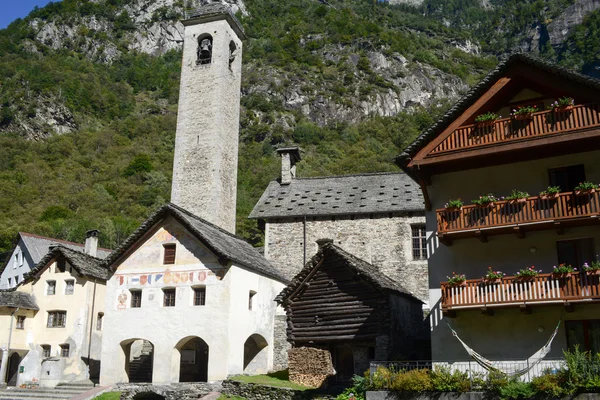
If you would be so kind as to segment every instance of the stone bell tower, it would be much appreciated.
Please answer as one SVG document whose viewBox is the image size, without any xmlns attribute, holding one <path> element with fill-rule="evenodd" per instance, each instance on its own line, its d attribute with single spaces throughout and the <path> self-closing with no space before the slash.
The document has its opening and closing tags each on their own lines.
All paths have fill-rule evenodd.
<svg viewBox="0 0 600 400">
<path fill-rule="evenodd" d="M 203 6 L 187 16 L 183 22 L 185 29 L 178 115 L 173 172 L 171 201 L 198 216 L 230 232 L 235 234 L 236 198 L 239 130 L 239 116 L 241 79 L 242 39 L 246 38 L 239 22 L 233 15 L 229 7 L 220 3 L 212 3 Z"/>
</svg>

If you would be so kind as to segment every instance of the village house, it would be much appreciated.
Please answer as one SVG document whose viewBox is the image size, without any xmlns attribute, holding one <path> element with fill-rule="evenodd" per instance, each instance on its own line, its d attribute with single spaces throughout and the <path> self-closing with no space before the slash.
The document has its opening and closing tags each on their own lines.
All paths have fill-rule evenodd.
<svg viewBox="0 0 600 400">
<path fill-rule="evenodd" d="M 104 293 L 109 271 L 101 265 L 102 260 L 95 257 L 97 250 L 97 231 L 90 231 L 86 240 L 86 253 L 61 245 L 52 246 L 49 251 L 30 271 L 16 289 L 0 292 L 0 314 L 2 330 L 0 334 L 0 344 L 2 348 L 2 363 L 0 367 L 0 384 L 6 382 L 10 387 L 25 384 L 37 384 L 50 388 L 60 382 L 79 381 L 98 378 L 100 367 L 100 350 L 102 343 L 102 327 L 104 312 Z"/>
<path fill-rule="evenodd" d="M 519 53 L 504 61 L 430 129 L 426 131 L 397 158 L 398 164 L 422 186 L 426 207 L 430 305 L 432 309 L 432 359 L 446 362 L 468 360 L 468 354 L 451 332 L 450 326 L 469 347 L 489 360 L 526 360 L 546 343 L 562 320 L 547 359 L 562 357 L 562 350 L 579 345 L 582 350 L 600 351 L 600 284 L 596 272 L 586 272 L 583 267 L 597 261 L 600 242 L 600 191 L 585 189 L 600 181 L 600 134 L 599 81 Z M 577 270 L 562 274 L 552 272 L 562 264 Z M 485 275 L 489 268 L 507 274 L 501 278 Z M 466 275 L 465 283 L 459 277 L 447 282 L 453 273 Z M 462 198 L 464 206 L 448 202 Z M 472 198 L 479 204 L 469 204 Z"/>
<path fill-rule="evenodd" d="M 265 233 L 264 256 L 276 265 L 289 278 L 294 277 L 318 250 L 316 241 L 323 238 L 331 238 L 336 245 L 351 254 L 375 266 L 378 272 L 392 279 L 424 302 L 428 302 L 427 281 L 427 255 L 425 237 L 425 213 L 422 193 L 418 185 L 405 173 L 380 173 L 308 178 L 297 178 L 296 165 L 301 159 L 299 148 L 278 149 L 282 161 L 280 178 L 271 182 L 255 206 L 249 217 L 260 221 Z"/>
<path fill-rule="evenodd" d="M 79 243 L 75 243 L 23 232 L 19 232 L 14 243 L 13 249 L 0 268 L 0 290 L 13 288 L 23 281 L 25 275 L 29 273 L 33 267 L 37 265 L 48 252 L 51 246 L 59 244 L 70 249 L 78 251 L 84 251 L 84 245 Z M 108 249 L 97 248 L 97 257 L 104 258 L 112 251 Z"/>
<path fill-rule="evenodd" d="M 350 254 L 336 245 L 330 240 L 318 240 L 319 250 L 281 293 L 277 296 L 276 301 L 286 309 L 288 340 L 295 347 L 306 346 L 324 349 L 330 352 L 336 374 L 332 380 L 337 383 L 348 383 L 354 375 L 362 375 L 369 367 L 369 362 L 373 360 L 410 360 L 429 359 L 429 350 L 428 331 L 423 325 L 422 302 L 393 280 L 383 274 L 374 266 Z"/>
<path fill-rule="evenodd" d="M 172 200 L 147 219 L 105 262 L 114 273 L 107 285 L 106 310 L 100 384 L 107 385 L 126 382 L 172 383 L 222 380 L 230 375 L 267 373 L 273 369 L 275 297 L 288 281 L 256 249 L 235 235 L 235 218 L 242 46 L 243 30 L 229 8 L 219 3 L 211 3 L 200 8 L 184 21 L 185 33 L 173 174 Z"/>
</svg>

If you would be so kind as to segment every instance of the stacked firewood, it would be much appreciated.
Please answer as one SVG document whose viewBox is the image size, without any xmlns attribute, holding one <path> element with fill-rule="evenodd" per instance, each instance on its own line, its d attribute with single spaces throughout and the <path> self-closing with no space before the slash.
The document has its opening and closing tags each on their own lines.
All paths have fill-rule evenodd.
<svg viewBox="0 0 600 400">
<path fill-rule="evenodd" d="M 293 348 L 288 351 L 289 380 L 298 384 L 311 387 L 320 387 L 328 377 L 335 374 L 330 351 L 307 347 L 301 347 L 299 348 Z"/>
</svg>

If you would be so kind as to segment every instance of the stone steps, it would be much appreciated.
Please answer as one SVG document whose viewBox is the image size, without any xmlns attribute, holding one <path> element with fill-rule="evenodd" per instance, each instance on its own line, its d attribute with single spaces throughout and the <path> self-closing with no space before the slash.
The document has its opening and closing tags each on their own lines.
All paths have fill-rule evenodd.
<svg viewBox="0 0 600 400">
<path fill-rule="evenodd" d="M 72 383 L 64 383 L 54 388 L 38 388 L 32 389 L 10 388 L 4 390 L 0 390 L 0 400 L 18 400 L 22 399 L 45 400 L 67 400 L 86 392 L 93 388 L 94 384 L 91 382 L 74 382 Z"/>
</svg>

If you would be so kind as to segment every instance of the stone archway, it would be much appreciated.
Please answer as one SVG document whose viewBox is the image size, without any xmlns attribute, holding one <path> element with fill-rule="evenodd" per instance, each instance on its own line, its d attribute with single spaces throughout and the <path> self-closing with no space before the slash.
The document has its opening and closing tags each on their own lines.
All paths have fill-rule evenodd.
<svg viewBox="0 0 600 400">
<path fill-rule="evenodd" d="M 267 361 L 267 350 L 268 344 L 265 338 L 259 334 L 253 334 L 244 342 L 244 358 L 243 363 L 244 373 L 266 373 L 268 368 Z"/>
<path fill-rule="evenodd" d="M 19 365 L 21 361 L 21 358 L 19 354 L 15 352 L 10 356 L 8 360 L 7 379 L 7 386 L 17 386 L 18 375 L 19 371 Z"/>
<path fill-rule="evenodd" d="M 142 339 L 130 339 L 120 343 L 125 356 L 125 371 L 128 378 L 128 382 L 133 383 L 152 383 L 154 360 L 154 346 L 150 341 Z"/>
<path fill-rule="evenodd" d="M 176 346 L 176 350 L 179 354 L 179 382 L 208 382 L 208 372 L 209 346 L 204 340 L 195 336 L 182 339 Z"/>
</svg>

